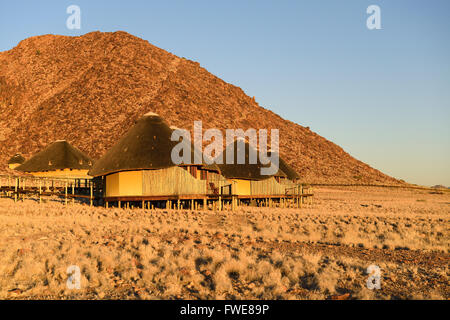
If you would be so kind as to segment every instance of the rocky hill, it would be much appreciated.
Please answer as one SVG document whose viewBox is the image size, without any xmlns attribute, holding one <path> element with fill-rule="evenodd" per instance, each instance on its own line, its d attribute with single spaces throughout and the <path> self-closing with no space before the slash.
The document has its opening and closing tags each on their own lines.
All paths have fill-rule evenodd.
<svg viewBox="0 0 450 320">
<path fill-rule="evenodd" d="M 79 37 L 51 35 L 36 36 L 22 41 L 13 49 L 0 53 L 0 170 L 6 171 L 8 159 L 17 152 L 21 153 L 27 158 L 54 140 L 65 139 L 94 158 L 98 158 L 119 139 L 140 116 L 150 111 L 156 112 L 166 119 L 170 125 L 191 129 L 195 120 L 203 120 L 203 128 L 280 128 L 280 153 L 299 173 L 305 182 L 323 183 L 396 184 L 400 182 L 352 157 L 340 147 L 315 133 L 308 128 L 284 119 L 261 106 L 239 88 L 220 79 L 201 67 L 199 63 L 178 57 L 126 32 L 103 33 L 93 32 Z"/>
</svg>

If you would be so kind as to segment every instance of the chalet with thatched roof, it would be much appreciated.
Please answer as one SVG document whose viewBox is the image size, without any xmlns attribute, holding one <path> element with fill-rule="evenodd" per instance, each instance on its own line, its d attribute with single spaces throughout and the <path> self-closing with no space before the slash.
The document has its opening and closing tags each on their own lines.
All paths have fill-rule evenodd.
<svg viewBox="0 0 450 320">
<path fill-rule="evenodd" d="M 278 168 L 277 172 L 271 175 L 266 175 L 262 174 L 261 169 L 270 167 L 271 163 L 265 164 L 262 163 L 257 150 L 246 141 L 242 140 L 242 141 L 237 140 L 233 143 L 228 145 L 219 157 L 223 159 L 224 164 L 218 164 L 221 174 L 233 184 L 233 194 L 243 197 L 247 196 L 253 198 L 263 197 L 267 195 L 285 195 L 285 187 L 278 182 L 281 178 L 286 179 L 286 175 L 281 168 Z M 234 159 L 233 164 L 226 163 L 226 153 L 228 148 L 233 148 Z M 241 152 L 245 152 L 245 159 L 242 163 L 238 163 L 238 154 Z M 256 154 L 256 163 L 251 163 L 250 153 Z"/>
<path fill-rule="evenodd" d="M 14 169 L 25 162 L 25 158 L 20 154 L 18 153 L 16 154 L 8 160 L 8 166 L 10 169 Z"/>
<path fill-rule="evenodd" d="M 92 168 L 93 160 L 71 144 L 64 140 L 59 140 L 52 143 L 44 149 L 16 168 L 16 170 L 31 174 L 40 177 L 55 177 L 79 179 L 86 179 L 90 178 L 87 173 Z"/>
<path fill-rule="evenodd" d="M 283 182 L 283 181 L 287 182 L 291 182 L 293 183 L 297 182 L 300 178 L 299 174 L 279 155 L 278 154 L 279 164 L 279 168 L 285 175 L 285 177 L 279 177 L 281 178 L 276 180 L 279 182 Z M 270 157 L 272 153 L 272 151 L 268 151 L 269 157 Z"/>
<path fill-rule="evenodd" d="M 102 177 L 104 182 L 104 192 L 105 202 L 126 201 L 178 199 L 185 197 L 191 199 L 200 199 L 209 193 L 211 182 L 216 188 L 220 187 L 220 183 L 226 181 L 218 173 L 218 168 L 204 164 L 176 164 L 172 161 L 171 152 L 179 142 L 170 140 L 173 131 L 161 117 L 153 113 L 147 113 L 101 158 L 95 163 L 89 174 L 97 178 Z M 191 146 L 190 163 L 194 163 L 196 150 Z M 192 143 L 183 139 L 182 143 Z"/>
</svg>

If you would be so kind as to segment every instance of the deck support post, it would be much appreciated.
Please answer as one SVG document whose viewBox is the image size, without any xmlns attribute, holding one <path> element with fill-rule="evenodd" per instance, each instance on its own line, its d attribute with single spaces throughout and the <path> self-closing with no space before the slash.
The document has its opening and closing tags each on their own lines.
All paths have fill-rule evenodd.
<svg viewBox="0 0 450 320">
<path fill-rule="evenodd" d="M 16 177 L 15 182 L 15 199 L 14 197 L 15 201 L 16 202 L 17 202 L 17 198 L 18 184 L 18 180 Z"/>
<path fill-rule="evenodd" d="M 39 180 L 39 204 L 41 204 L 41 193 L 42 191 L 41 186 L 42 182 L 40 178 Z"/>
<path fill-rule="evenodd" d="M 67 180 L 66 179 L 64 187 L 65 193 L 65 205 L 67 205 L 67 198 L 68 192 L 67 188 L 68 188 L 67 184 Z"/>
<path fill-rule="evenodd" d="M 75 184 L 73 183 L 71 183 L 72 187 L 72 205 L 74 205 L 75 201 L 75 196 L 74 198 L 75 192 Z"/>
<path fill-rule="evenodd" d="M 92 182 L 89 183 L 90 187 L 90 206 L 94 205 L 93 204 L 93 189 Z"/>
</svg>

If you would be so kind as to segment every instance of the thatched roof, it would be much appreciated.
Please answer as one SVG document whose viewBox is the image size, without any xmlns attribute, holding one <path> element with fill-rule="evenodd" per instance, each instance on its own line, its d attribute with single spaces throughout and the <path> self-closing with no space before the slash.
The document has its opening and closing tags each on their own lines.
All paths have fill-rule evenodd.
<svg viewBox="0 0 450 320">
<path fill-rule="evenodd" d="M 24 163 L 26 159 L 20 154 L 18 153 L 13 156 L 13 157 L 8 160 L 8 164 L 20 164 Z"/>
<path fill-rule="evenodd" d="M 109 151 L 95 163 L 89 174 L 93 176 L 100 176 L 122 171 L 169 168 L 178 165 L 172 162 L 171 155 L 172 149 L 180 142 L 171 140 L 172 130 L 168 125 L 161 117 L 154 113 L 147 113 L 140 119 L 136 123 Z M 191 147 L 191 163 L 194 163 L 194 153 L 200 152 Z M 184 139 L 182 143 L 190 143 Z"/>
<path fill-rule="evenodd" d="M 91 169 L 93 160 L 75 147 L 64 140 L 59 140 L 52 143 L 44 149 L 16 168 L 16 170 L 26 172 L 38 172 L 59 170 L 66 169 Z"/>
<path fill-rule="evenodd" d="M 281 156 L 279 156 L 279 168 L 285 173 L 287 178 L 291 180 L 295 180 L 300 178 L 300 177 L 296 171 L 289 165 L 288 165 L 286 161 L 285 162 Z M 271 152 L 269 152 L 269 157 L 271 154 Z"/>
<path fill-rule="evenodd" d="M 230 179 L 232 178 L 239 179 L 258 180 L 262 180 L 267 179 L 273 176 L 286 176 L 280 168 L 277 173 L 273 175 L 261 175 L 261 168 L 267 167 L 266 168 L 270 167 L 270 163 L 265 165 L 260 162 L 258 151 L 249 144 L 248 142 L 244 141 L 245 155 L 245 164 L 237 164 L 237 155 L 240 150 L 241 152 L 241 143 L 239 143 L 237 139 L 234 143 L 228 145 L 225 149 L 223 153 L 218 157 L 222 157 L 224 164 L 218 164 L 219 167 L 223 176 Z M 226 164 L 226 150 L 232 146 L 230 145 L 234 145 L 234 164 Z M 257 162 L 254 164 L 250 164 L 249 158 L 249 154 L 250 150 L 254 150 L 257 154 Z"/>
</svg>

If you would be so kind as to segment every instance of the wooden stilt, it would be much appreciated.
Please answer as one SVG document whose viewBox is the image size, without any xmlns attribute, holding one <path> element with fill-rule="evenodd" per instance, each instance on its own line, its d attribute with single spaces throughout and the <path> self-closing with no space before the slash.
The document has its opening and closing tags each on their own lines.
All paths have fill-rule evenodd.
<svg viewBox="0 0 450 320">
<path fill-rule="evenodd" d="M 76 203 L 75 202 L 75 197 L 74 199 L 75 191 L 75 184 L 73 183 L 71 183 L 72 187 L 72 204 Z"/>
<path fill-rule="evenodd" d="M 17 202 L 17 198 L 18 184 L 18 180 L 16 177 L 15 182 L 15 202 Z"/>
<path fill-rule="evenodd" d="M 93 204 L 93 186 L 91 181 L 90 183 L 90 206 L 94 205 Z"/>
<path fill-rule="evenodd" d="M 42 193 L 41 186 L 42 182 L 40 178 L 39 180 L 39 203 L 41 203 L 41 191 Z"/>
<path fill-rule="evenodd" d="M 298 203 L 298 208 L 301 208 L 302 207 L 303 195 L 303 186 L 300 186 L 299 188 L 300 192 L 299 190 L 300 197 Z"/>
<path fill-rule="evenodd" d="M 68 192 L 67 187 L 68 189 L 67 183 L 67 179 L 65 182 L 65 205 L 67 205 L 67 198 Z"/>
</svg>

